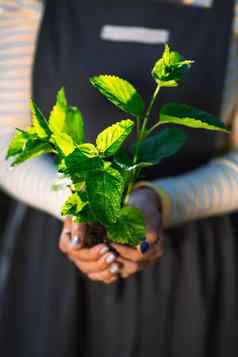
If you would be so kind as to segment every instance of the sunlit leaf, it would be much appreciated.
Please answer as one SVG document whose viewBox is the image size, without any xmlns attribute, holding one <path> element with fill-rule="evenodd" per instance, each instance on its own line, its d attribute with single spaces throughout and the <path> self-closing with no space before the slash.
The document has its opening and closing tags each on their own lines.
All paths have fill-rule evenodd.
<svg viewBox="0 0 238 357">
<path fill-rule="evenodd" d="M 120 212 L 120 215 L 117 222 L 107 227 L 108 235 L 109 239 L 114 242 L 117 243 L 130 245 L 135 247 L 142 241 L 145 239 L 145 224 L 144 217 L 141 211 L 134 207 L 123 207 Z"/>
<path fill-rule="evenodd" d="M 156 81 L 161 86 L 168 87 L 172 87 L 177 86 L 178 82 L 194 61 L 188 60 L 184 60 L 181 55 L 177 52 L 171 50 L 167 43 L 166 45 L 162 57 L 156 62 L 154 66 L 152 71 L 152 75 Z"/>
<path fill-rule="evenodd" d="M 100 76 L 95 76 L 90 79 L 91 84 L 95 87 L 111 102 L 122 110 L 128 113 L 137 117 L 141 117 L 144 112 L 144 103 L 142 98 L 133 85 L 126 80 L 113 75 L 98 75 Z"/>
<path fill-rule="evenodd" d="M 84 192 L 75 192 L 67 199 L 61 211 L 62 216 L 68 216 L 72 215 L 74 216 L 79 214 L 89 203 L 88 204 L 87 194 Z"/>
<path fill-rule="evenodd" d="M 75 148 L 74 143 L 71 137 L 65 133 L 54 133 L 52 137 L 55 141 L 56 144 L 60 149 L 63 153 L 63 154 L 67 156 L 73 152 Z"/>
<path fill-rule="evenodd" d="M 28 141 L 23 151 L 18 155 L 16 155 L 16 157 L 14 161 L 13 161 L 11 165 L 14 166 L 15 166 L 24 162 L 25 161 L 41 155 L 41 154 L 48 153 L 52 152 L 52 147 L 50 144 L 43 142 L 40 140 L 35 140 L 33 141 Z"/>
<path fill-rule="evenodd" d="M 116 153 L 133 129 L 134 123 L 132 120 L 128 119 L 116 123 L 102 131 L 97 137 L 96 141 L 97 149 L 100 151 L 98 152 L 102 153 L 104 157 L 111 156 Z"/>
<path fill-rule="evenodd" d="M 229 132 L 227 128 L 225 127 L 224 123 L 212 115 L 193 107 L 186 105 L 174 103 L 170 103 L 163 106 L 160 111 L 160 123 L 164 124 L 169 123 L 186 126 L 194 128 L 200 128 L 210 130 L 215 130 L 220 131 Z"/>
<path fill-rule="evenodd" d="M 48 123 L 46 119 L 37 106 L 32 100 L 30 103 L 30 105 L 32 113 L 32 121 L 33 127 L 35 130 L 35 132 L 39 138 L 44 139 L 50 136 L 51 135 L 51 131 L 48 125 Z"/>
</svg>

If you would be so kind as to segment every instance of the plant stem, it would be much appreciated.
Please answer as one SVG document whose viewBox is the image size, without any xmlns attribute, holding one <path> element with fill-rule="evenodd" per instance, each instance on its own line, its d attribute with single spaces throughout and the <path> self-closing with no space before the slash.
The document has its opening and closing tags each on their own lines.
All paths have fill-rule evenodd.
<svg viewBox="0 0 238 357">
<path fill-rule="evenodd" d="M 152 98 L 150 102 L 144 118 L 143 124 L 142 125 L 140 138 L 142 141 L 144 134 L 149 118 L 150 115 L 154 104 L 157 97 L 160 89 L 160 85 L 158 83 L 156 87 L 156 88 L 153 94 Z"/>
<path fill-rule="evenodd" d="M 137 136 L 135 153 L 133 159 L 133 164 L 137 164 L 138 158 L 139 148 L 142 140 L 145 138 L 146 134 L 146 129 L 151 112 L 156 99 L 158 95 L 160 89 L 160 85 L 158 83 L 153 94 L 150 102 L 147 109 L 143 120 L 142 126 L 141 129 L 137 118 Z M 125 204 L 127 204 L 129 196 L 133 189 L 134 184 L 139 174 L 141 169 L 135 169 L 134 171 L 133 169 L 131 180 L 130 180 L 125 198 Z"/>
<path fill-rule="evenodd" d="M 162 123 L 158 122 L 155 124 L 147 131 L 146 136 L 148 136 Z"/>
</svg>

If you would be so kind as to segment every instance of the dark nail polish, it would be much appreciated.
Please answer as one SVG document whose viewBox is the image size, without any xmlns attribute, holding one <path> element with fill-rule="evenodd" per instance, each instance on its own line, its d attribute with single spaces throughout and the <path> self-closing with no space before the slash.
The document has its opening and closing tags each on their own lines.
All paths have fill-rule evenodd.
<svg viewBox="0 0 238 357">
<path fill-rule="evenodd" d="M 140 245 L 140 249 L 142 254 L 145 254 L 150 248 L 150 246 L 148 242 L 147 241 L 143 241 Z"/>
</svg>

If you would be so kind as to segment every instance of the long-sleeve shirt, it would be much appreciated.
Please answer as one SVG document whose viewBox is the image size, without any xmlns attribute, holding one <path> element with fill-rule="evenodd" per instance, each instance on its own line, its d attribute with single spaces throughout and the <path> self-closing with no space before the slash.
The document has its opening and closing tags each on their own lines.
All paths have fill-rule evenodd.
<svg viewBox="0 0 238 357">
<path fill-rule="evenodd" d="M 35 47 L 43 9 L 42 4 L 35 0 L 0 0 L 0 184 L 2 188 L 15 197 L 30 205 L 43 210 L 55 216 L 60 218 L 60 208 L 70 192 L 66 189 L 58 192 L 52 191 L 51 187 L 56 178 L 56 170 L 52 161 L 46 156 L 34 159 L 11 171 L 5 157 L 7 146 L 16 128 L 27 128 L 31 123 L 31 119 L 28 102 L 31 95 L 31 73 Z M 166 227 L 194 219 L 238 210 L 238 148 L 238 121 L 235 117 L 236 111 L 234 110 L 238 95 L 238 0 L 234 14 L 234 29 L 231 45 L 221 117 L 226 123 L 232 116 L 233 129 L 229 139 L 230 143 L 230 151 L 221 158 L 216 158 L 207 165 L 188 174 L 177 177 L 162 179 L 151 183 L 154 188 L 158 189 L 162 199 L 163 213 L 163 222 Z M 185 6 L 212 6 L 212 0 L 183 0 Z"/>
</svg>

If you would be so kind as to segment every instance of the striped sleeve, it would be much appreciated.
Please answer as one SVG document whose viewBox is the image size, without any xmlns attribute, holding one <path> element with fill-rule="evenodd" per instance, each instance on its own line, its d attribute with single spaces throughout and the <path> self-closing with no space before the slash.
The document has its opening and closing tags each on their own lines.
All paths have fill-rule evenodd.
<svg viewBox="0 0 238 357">
<path fill-rule="evenodd" d="M 35 0 L 14 1 L 10 0 L 0 1 L 0 182 L 1 188 L 11 195 L 27 204 L 45 211 L 60 219 L 60 209 L 69 194 L 67 189 L 56 192 L 52 191 L 52 186 L 56 179 L 56 170 L 52 161 L 46 156 L 36 158 L 19 166 L 10 171 L 8 164 L 5 159 L 6 149 L 11 138 L 15 132 L 15 128 L 25 128 L 31 124 L 31 117 L 29 107 L 29 100 L 31 96 L 31 75 L 37 34 L 40 23 L 42 11 L 42 4 Z"/>
</svg>

